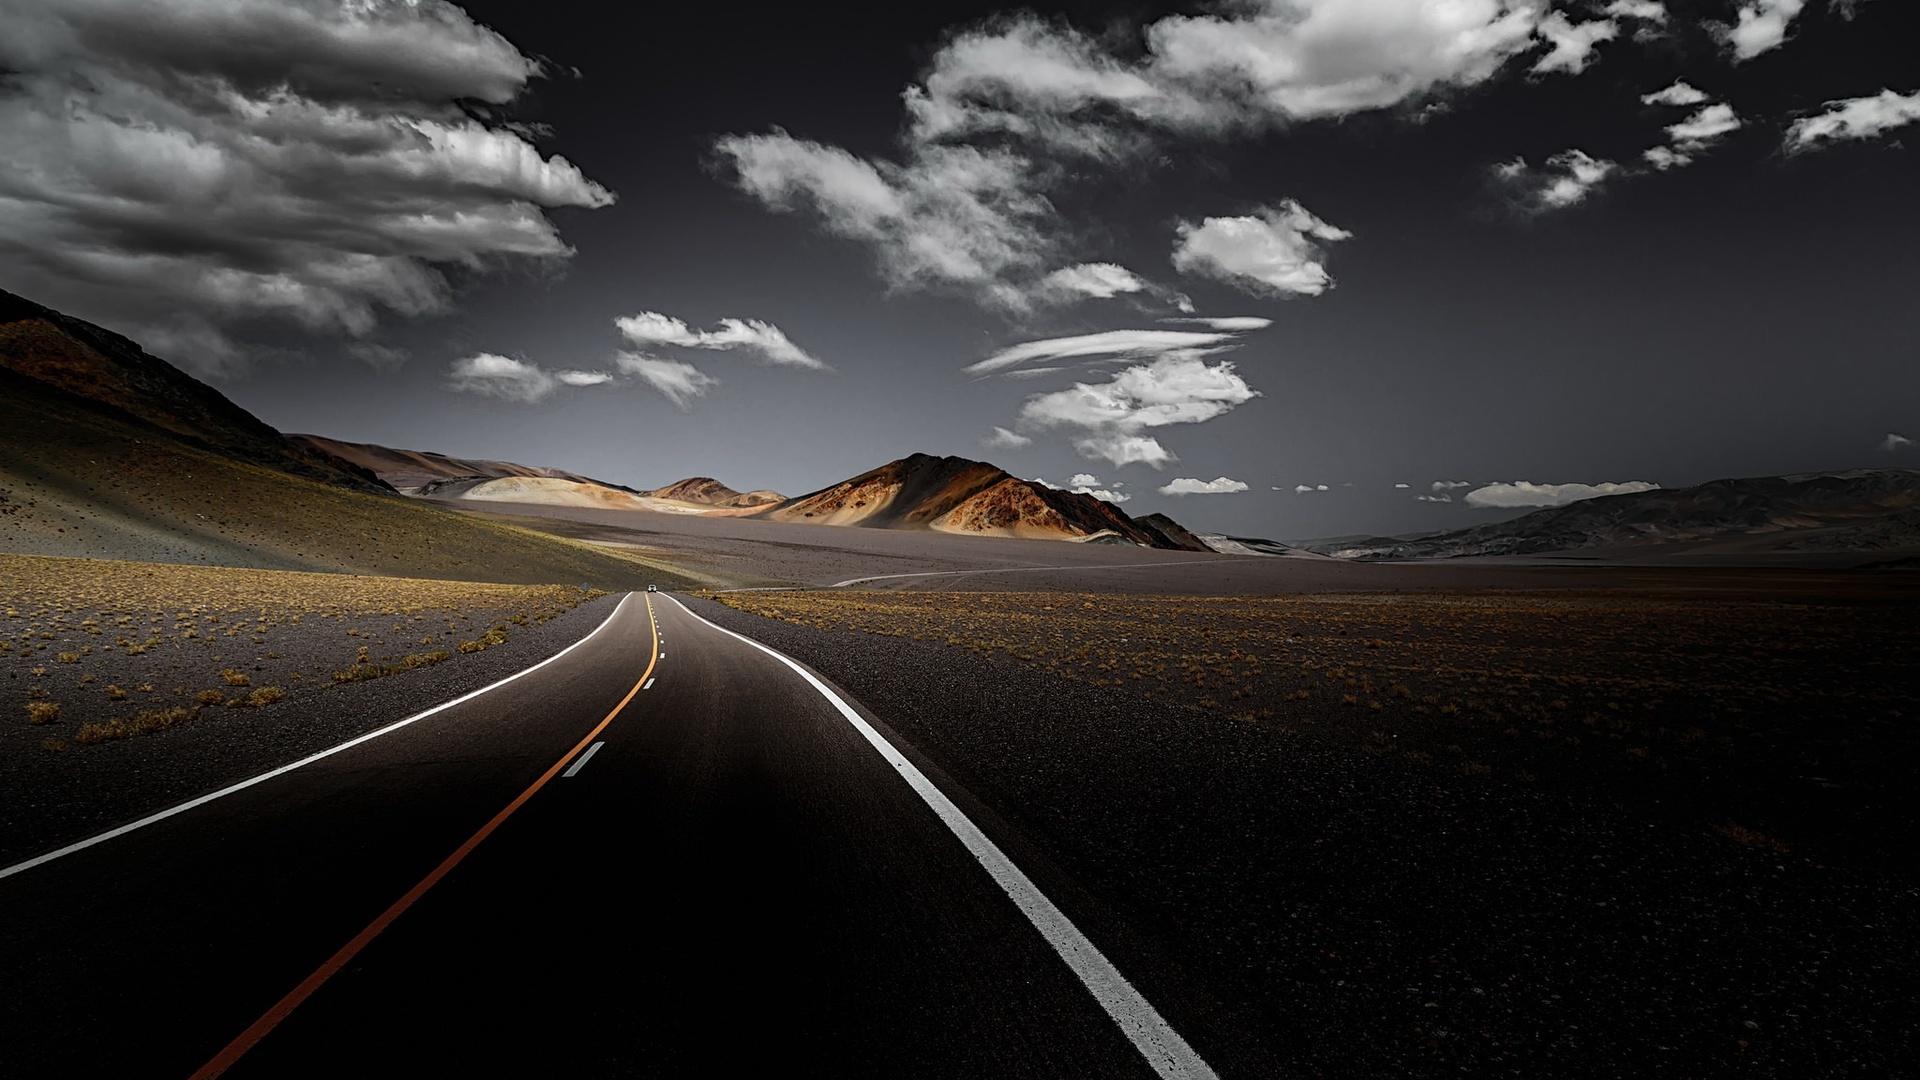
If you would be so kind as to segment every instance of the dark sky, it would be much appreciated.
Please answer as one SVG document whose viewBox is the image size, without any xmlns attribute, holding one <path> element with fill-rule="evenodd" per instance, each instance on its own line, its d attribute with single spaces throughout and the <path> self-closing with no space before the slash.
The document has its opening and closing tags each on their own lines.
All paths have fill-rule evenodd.
<svg viewBox="0 0 1920 1080">
<path fill-rule="evenodd" d="M 131 334 L 282 429 L 554 466 L 643 487 L 697 474 L 800 494 L 915 450 L 988 459 L 1019 475 L 1096 488 L 1200 529 L 1287 538 L 1464 526 L 1611 485 L 1920 462 L 1895 434 L 1920 436 L 1920 157 L 1920 11 L 1905 0 L 1811 1 L 1281 0 L 1231 5 L 895 6 L 892 12 L 776 7 L 476 3 L 422 8 L 205 0 L 192 9 L 122 0 L 4 0 L 0 134 L 31 151 L 0 163 L 0 285 Z M 1213 494 L 1160 494 L 1222 477 Z"/>
</svg>

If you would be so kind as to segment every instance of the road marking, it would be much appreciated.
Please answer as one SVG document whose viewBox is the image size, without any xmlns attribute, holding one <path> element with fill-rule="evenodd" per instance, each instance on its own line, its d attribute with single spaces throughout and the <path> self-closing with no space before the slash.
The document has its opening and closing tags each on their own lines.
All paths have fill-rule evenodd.
<svg viewBox="0 0 1920 1080">
<path fill-rule="evenodd" d="M 654 678 L 648 678 L 645 684 L 642 688 L 643 690 L 651 688 L 655 680 Z"/>
<path fill-rule="evenodd" d="M 1 879 L 85 849 L 233 794 L 403 728 L 496 689 L 555 662 L 591 639 L 612 622 L 628 598 L 624 596 L 603 622 L 583 638 L 543 661 L 489 685 L 304 758 L 105 832 L 0 870 Z"/>
<path fill-rule="evenodd" d="M 1103 1007 L 1162 1080 L 1217 1080 L 1217 1074 L 1080 930 L 1041 891 L 1036 884 L 909 760 L 847 703 L 798 662 L 764 644 L 713 623 L 692 612 L 675 597 L 667 597 L 690 616 L 769 655 L 791 669 L 831 703 L 850 724 L 890 763 L 987 871 Z"/>
<path fill-rule="evenodd" d="M 571 778 L 580 771 L 601 747 L 605 745 L 604 740 L 594 743 L 567 768 L 562 775 L 563 778 Z"/>
<path fill-rule="evenodd" d="M 983 574 L 1053 571 L 1106 570 L 1163 567 L 1183 564 L 1177 561 L 1167 560 L 1157 562 L 1084 566 L 1058 566 L 1016 567 L 875 575 L 850 579 L 833 583 L 829 588 L 842 588 L 875 581 L 908 578 L 943 576 L 965 576 Z M 1257 561 L 1260 557 L 1227 558 L 1220 561 Z"/>
<path fill-rule="evenodd" d="M 531 785 L 412 888 L 190 1077 L 189 1080 L 213 1080 L 224 1073 L 332 976 L 341 969 L 504 822 L 560 772 L 567 761 L 589 746 L 606 728 L 634 698 L 654 668 L 651 662 L 630 690 L 599 723 Z M 645 598 L 651 620 L 651 598 Z M 615 608 L 616 613 L 632 592 Z"/>
</svg>

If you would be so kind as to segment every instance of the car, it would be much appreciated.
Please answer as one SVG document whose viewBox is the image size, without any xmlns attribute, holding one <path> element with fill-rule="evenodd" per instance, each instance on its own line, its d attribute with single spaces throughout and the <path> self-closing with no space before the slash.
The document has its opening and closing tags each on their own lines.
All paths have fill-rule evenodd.
<svg viewBox="0 0 1920 1080">
<path fill-rule="evenodd" d="M 651 593 L 658 591 L 657 585 L 649 584 L 647 587 L 647 591 Z"/>
</svg>

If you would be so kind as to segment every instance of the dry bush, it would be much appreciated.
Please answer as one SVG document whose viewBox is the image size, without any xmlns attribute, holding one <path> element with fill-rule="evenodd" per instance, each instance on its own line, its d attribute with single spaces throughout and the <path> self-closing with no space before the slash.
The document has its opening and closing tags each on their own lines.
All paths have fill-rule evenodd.
<svg viewBox="0 0 1920 1080">
<path fill-rule="evenodd" d="M 228 668 L 221 671 L 221 676 L 227 685 L 237 687 L 246 687 L 250 685 L 250 675 L 235 669 Z"/>
<path fill-rule="evenodd" d="M 39 725 L 57 721 L 60 714 L 60 707 L 58 703 L 42 701 L 27 702 L 26 708 L 29 723 Z"/>
</svg>

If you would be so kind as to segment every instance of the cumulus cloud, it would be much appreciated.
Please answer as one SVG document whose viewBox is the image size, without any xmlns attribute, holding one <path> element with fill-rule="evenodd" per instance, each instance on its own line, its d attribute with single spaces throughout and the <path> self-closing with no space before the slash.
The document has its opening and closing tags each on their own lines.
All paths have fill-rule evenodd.
<svg viewBox="0 0 1920 1080">
<path fill-rule="evenodd" d="M 985 376 L 1035 362 L 1139 359 L 1171 355 L 1202 355 L 1237 343 L 1239 330 L 1198 331 L 1146 330 L 1124 329 L 1027 342 L 1006 348 L 962 369 L 968 375 Z"/>
<path fill-rule="evenodd" d="M 1885 88 L 1877 95 L 1826 102 L 1823 113 L 1794 120 L 1784 140 L 1788 152 L 1804 151 L 1843 140 L 1860 140 L 1878 137 L 1888 131 L 1920 120 L 1920 90 L 1904 95 Z"/>
<path fill-rule="evenodd" d="M 1173 496 L 1180 496 L 1198 494 L 1214 494 L 1242 492 L 1248 490 L 1249 485 L 1241 481 L 1222 476 L 1210 481 L 1203 481 L 1196 478 L 1176 478 L 1158 488 L 1160 494 Z"/>
<path fill-rule="evenodd" d="M 1541 0 L 1247 0 L 1204 14 L 1169 16 L 1128 31 L 1096 37 L 1033 14 L 1001 16 L 951 34 L 903 98 L 908 116 L 895 157 L 866 157 L 780 132 L 720 137 L 714 148 L 732 183 L 773 210 L 807 213 L 826 231 L 871 248 L 884 277 L 894 288 L 955 290 L 1002 309 L 1024 310 L 1058 295 L 1046 267 L 1059 265 L 1071 231 L 1056 212 L 1058 190 L 1095 171 L 1062 166 L 1073 158 L 1090 159 L 1104 169 L 1162 154 L 1173 138 L 1229 138 L 1291 124 L 1422 102 L 1482 83 L 1545 40 L 1555 57 L 1577 47 L 1537 35 L 1550 7 Z M 1588 24 L 1566 29 L 1577 40 L 1599 32 Z"/>
<path fill-rule="evenodd" d="M 1680 107 L 1688 107 L 1710 101 L 1709 95 L 1681 80 L 1676 80 L 1673 84 L 1661 90 L 1642 95 L 1641 100 L 1644 104 Z"/>
<path fill-rule="evenodd" d="M 731 350 L 739 348 L 756 354 L 769 363 L 815 370 L 830 370 L 827 365 L 796 345 L 776 326 L 759 320 L 721 319 L 716 330 L 695 332 L 682 320 L 654 312 L 642 312 L 635 315 L 616 318 L 615 324 L 621 335 L 637 348 L 648 349 L 663 345 L 710 350 Z"/>
<path fill-rule="evenodd" d="M 1687 119 L 1666 128 L 1670 141 L 1667 145 L 1653 147 L 1643 153 L 1643 158 L 1657 169 L 1665 170 L 1689 164 L 1702 152 L 1732 132 L 1744 126 L 1744 122 L 1730 105 L 1715 103 L 1701 108 Z"/>
<path fill-rule="evenodd" d="M 604 384 L 612 381 L 612 375 L 608 372 L 571 370 L 551 371 L 529 362 L 497 354 L 481 352 L 455 361 L 449 369 L 449 387 L 458 391 L 479 394 L 522 403 L 533 403 L 544 399 L 560 386 L 580 387 Z"/>
<path fill-rule="evenodd" d="M 1605 14 L 1618 18 L 1629 18 L 1663 25 L 1668 22 L 1669 14 L 1664 4 L 1656 0 L 1612 0 L 1604 10 Z"/>
<path fill-rule="evenodd" d="M 1184 273 L 1216 278 L 1258 295 L 1318 295 L 1332 287 L 1334 281 L 1323 265 L 1324 253 L 1321 243 L 1350 239 L 1351 233 L 1323 221 L 1291 199 L 1271 208 L 1263 208 L 1254 216 L 1208 217 L 1198 226 L 1181 221 L 1172 258 L 1174 267 Z"/>
<path fill-rule="evenodd" d="M 1076 473 L 1068 480 L 1065 489 L 1077 494 L 1089 495 L 1107 502 L 1117 504 L 1131 501 L 1132 495 L 1117 492 L 1103 485 L 1096 476 L 1086 473 Z M 1117 483 L 1110 486 L 1114 488 L 1125 486 Z"/>
<path fill-rule="evenodd" d="M 1431 489 L 1435 492 L 1441 492 L 1473 486 L 1471 482 L 1459 481 L 1438 480 L 1431 483 Z"/>
<path fill-rule="evenodd" d="M 1014 449 L 1023 448 L 1032 444 L 1033 439 L 1003 427 L 994 426 L 990 434 L 980 440 L 982 446 L 988 449 Z"/>
<path fill-rule="evenodd" d="M 1736 24 L 1723 28 L 1721 35 L 1737 61 L 1745 61 L 1778 47 L 1785 41 L 1789 27 L 1805 8 L 1807 0 L 1754 0 L 1739 9 Z"/>
<path fill-rule="evenodd" d="M 1467 505 L 1479 508 L 1518 508 L 1553 507 L 1609 495 L 1633 493 L 1657 489 L 1659 484 L 1642 481 L 1590 485 L 1577 483 L 1557 484 L 1535 484 L 1523 480 L 1510 483 L 1495 483 L 1474 490 L 1464 495 Z"/>
<path fill-rule="evenodd" d="M 1614 162 L 1595 158 L 1577 149 L 1569 149 L 1547 159 L 1543 167 L 1535 168 L 1519 157 L 1493 168 L 1494 176 L 1516 194 L 1522 206 L 1534 212 L 1562 209 L 1580 203 L 1619 168 Z"/>
<path fill-rule="evenodd" d="M 1108 299 L 1118 295 L 1141 292 L 1150 289 L 1149 283 L 1128 269 L 1113 263 L 1085 263 L 1059 269 L 1045 276 L 1041 282 L 1042 287 L 1065 296 Z"/>
<path fill-rule="evenodd" d="M 451 4 L 436 0 L 298 4 L 267 0 L 204 0 L 182 5 L 127 0 L 22 0 L 9 4 L 0 55 L 8 86 L 0 101 L 0 140 L 8 149 L 0 212 L 0 277 L 58 307 L 124 329 L 185 365 L 205 371 L 243 363 L 246 351 L 227 334 L 243 320 L 286 320 L 315 331 L 367 337 L 383 312 L 407 316 L 444 311 L 451 299 L 447 268 L 480 269 L 504 259 L 559 260 L 573 253 L 544 212 L 551 207 L 605 207 L 615 196 L 563 158 L 537 151 L 524 127 L 474 118 L 512 103 L 542 66 Z"/>
<path fill-rule="evenodd" d="M 1898 451 L 1914 444 L 1914 440 L 1898 433 L 1888 432 L 1880 444 L 1880 449 L 1889 453 Z"/>
<path fill-rule="evenodd" d="M 1190 357 L 1161 357 L 1147 364 L 1129 366 L 1102 383 L 1077 383 L 1068 388 L 1029 397 L 1018 414 L 1021 426 L 1031 429 L 1065 428 L 1080 433 L 1073 439 L 1076 450 L 1090 459 L 1104 459 L 1117 466 L 1140 462 L 1159 467 L 1175 459 L 1148 431 L 1171 425 L 1201 423 L 1222 415 L 1258 395 L 1235 371 L 1232 362 L 1207 363 L 1203 358 Z"/>
<path fill-rule="evenodd" d="M 1561 11 L 1552 11 L 1536 26 L 1536 33 L 1551 46 L 1550 51 L 1536 61 L 1531 70 L 1537 74 L 1557 71 L 1576 75 L 1585 69 L 1599 43 L 1612 40 L 1618 35 L 1619 27 L 1613 20 L 1595 20 L 1574 24 Z"/>
<path fill-rule="evenodd" d="M 713 387 L 719 385 L 718 379 L 683 361 L 654 357 L 639 353 L 622 351 L 615 356 L 616 366 L 623 372 L 635 377 L 670 400 L 681 412 L 689 411 L 693 400 L 704 395 Z"/>
</svg>

